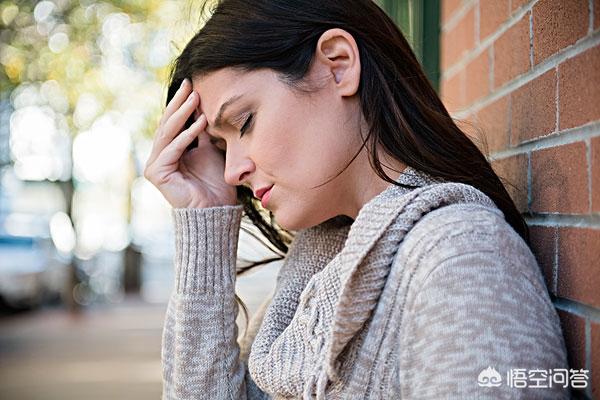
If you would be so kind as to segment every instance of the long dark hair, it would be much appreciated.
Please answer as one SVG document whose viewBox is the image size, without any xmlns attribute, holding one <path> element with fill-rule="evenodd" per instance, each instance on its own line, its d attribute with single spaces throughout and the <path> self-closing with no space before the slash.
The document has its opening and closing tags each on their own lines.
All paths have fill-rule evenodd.
<svg viewBox="0 0 600 400">
<path fill-rule="evenodd" d="M 361 69 L 359 91 L 361 110 L 369 127 L 362 149 L 368 143 L 371 164 L 379 177 L 392 184 L 404 186 L 386 175 L 377 156 L 377 147 L 381 146 L 389 155 L 414 169 L 444 180 L 468 184 L 480 190 L 492 199 L 516 232 L 529 244 L 528 227 L 505 188 L 480 150 L 455 123 L 430 83 L 409 44 L 397 26 L 373 0 L 256 0 L 249 2 L 242 0 L 221 0 L 210 11 L 212 16 L 186 46 L 172 67 L 167 104 L 184 78 L 191 78 L 226 67 L 233 67 L 248 71 L 264 68 L 272 69 L 293 88 L 299 88 L 308 70 L 320 35 L 330 28 L 342 28 L 353 36 L 359 49 Z M 265 214 L 248 188 L 238 186 L 238 199 L 244 206 L 245 213 L 275 247 L 285 254 L 290 241 L 289 233 L 276 226 L 272 218 L 262 218 Z"/>
</svg>

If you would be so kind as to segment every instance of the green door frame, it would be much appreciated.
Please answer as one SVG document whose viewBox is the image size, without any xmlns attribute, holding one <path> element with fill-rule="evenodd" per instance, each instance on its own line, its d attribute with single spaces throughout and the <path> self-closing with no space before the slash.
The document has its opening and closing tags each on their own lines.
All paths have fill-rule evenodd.
<svg viewBox="0 0 600 400">
<path fill-rule="evenodd" d="M 397 24 L 407 39 L 435 89 L 439 91 L 439 79 L 440 73 L 439 69 L 440 49 L 440 0 L 375 0 Z"/>
</svg>

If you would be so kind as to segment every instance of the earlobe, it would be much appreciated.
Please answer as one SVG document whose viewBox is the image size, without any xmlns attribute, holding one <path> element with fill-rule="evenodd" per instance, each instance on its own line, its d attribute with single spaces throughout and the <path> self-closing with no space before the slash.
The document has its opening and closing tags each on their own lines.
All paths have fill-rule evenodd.
<svg viewBox="0 0 600 400">
<path fill-rule="evenodd" d="M 337 88 L 342 96 L 351 96 L 357 93 L 360 80 L 360 61 L 357 44 L 351 34 L 342 29 L 336 28 L 325 31 L 318 41 L 315 55 L 332 76 Z"/>
</svg>

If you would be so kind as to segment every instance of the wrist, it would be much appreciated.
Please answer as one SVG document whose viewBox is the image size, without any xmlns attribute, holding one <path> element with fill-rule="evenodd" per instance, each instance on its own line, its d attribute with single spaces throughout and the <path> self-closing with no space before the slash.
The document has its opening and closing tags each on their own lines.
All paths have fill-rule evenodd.
<svg viewBox="0 0 600 400">
<path fill-rule="evenodd" d="M 234 202 L 196 202 L 180 207 L 174 207 L 172 208 L 193 209 L 202 209 L 209 208 L 224 207 L 241 205 L 236 201 L 232 201 Z"/>
<path fill-rule="evenodd" d="M 175 280 L 175 285 L 177 293 L 210 293 L 215 294 L 233 291 L 235 283 L 235 269 L 238 237 L 243 208 L 239 206 L 220 206 L 200 209 L 182 208 L 172 210 L 175 226 Z"/>
</svg>

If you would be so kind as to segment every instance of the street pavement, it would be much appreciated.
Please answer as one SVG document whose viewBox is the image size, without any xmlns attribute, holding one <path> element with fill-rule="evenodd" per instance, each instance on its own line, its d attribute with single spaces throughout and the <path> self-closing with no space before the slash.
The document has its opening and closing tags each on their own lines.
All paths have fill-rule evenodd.
<svg viewBox="0 0 600 400">
<path fill-rule="evenodd" d="M 22 400 L 31 399 L 160 399 L 161 387 L 160 350 L 161 328 L 165 310 L 165 304 L 153 305 L 128 297 L 123 303 L 111 306 L 105 305 L 94 306 L 74 315 L 63 309 L 47 309 L 3 318 L 0 323 L 0 399 Z"/>
<path fill-rule="evenodd" d="M 159 399 L 162 389 L 160 355 L 161 338 L 166 302 L 152 303 L 145 301 L 143 297 L 129 295 L 117 304 L 97 304 L 86 307 L 79 314 L 73 314 L 60 307 L 46 308 L 26 313 L 0 317 L 0 400 L 14 400 L 125 399 Z M 251 315 L 273 288 L 278 265 L 271 264 L 247 276 L 239 277 L 236 290 L 247 305 Z M 244 321 L 241 310 L 238 316 L 239 333 L 243 332 Z"/>
</svg>

